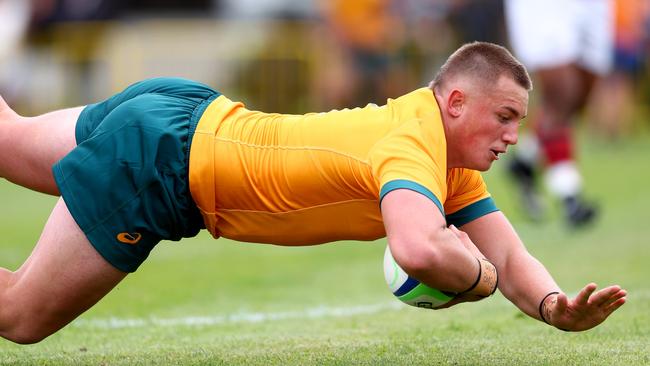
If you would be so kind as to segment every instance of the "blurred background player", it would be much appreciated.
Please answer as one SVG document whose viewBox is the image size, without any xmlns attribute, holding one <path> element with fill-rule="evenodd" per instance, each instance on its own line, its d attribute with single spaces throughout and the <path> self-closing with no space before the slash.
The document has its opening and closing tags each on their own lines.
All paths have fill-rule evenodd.
<svg viewBox="0 0 650 366">
<path fill-rule="evenodd" d="M 405 43 L 405 23 L 402 18 L 396 14 L 394 0 L 361 0 L 355 1 L 335 0 L 319 1 L 320 14 L 323 26 L 322 35 L 327 41 L 328 50 L 332 53 L 327 58 L 328 67 L 324 68 L 319 78 L 316 82 L 319 89 L 323 91 L 320 98 L 329 107 L 344 107 L 369 103 L 382 104 L 386 98 L 400 95 L 408 90 L 409 78 L 405 76 L 406 68 L 402 55 Z"/>
<path fill-rule="evenodd" d="M 503 44 L 507 37 L 505 28 L 504 19 L 503 0 L 454 0 L 449 2 L 449 11 L 448 18 L 450 23 L 453 27 L 455 35 L 461 43 L 476 41 L 482 41 Z"/>
<path fill-rule="evenodd" d="M 613 47 L 613 10 L 611 0 L 551 0 L 543 1 L 521 0 L 506 0 L 504 5 L 506 22 L 511 44 L 515 53 L 534 76 L 539 93 L 539 101 L 531 119 L 535 137 L 522 138 L 518 150 L 511 162 L 510 171 L 520 186 L 524 205 L 531 219 L 540 219 L 543 214 L 543 205 L 535 188 L 538 155 L 542 156 L 545 166 L 545 182 L 549 192 L 562 202 L 566 221 L 572 227 L 578 227 L 592 222 L 597 213 L 595 205 L 585 200 L 582 194 L 582 178 L 575 160 L 575 142 L 573 131 L 574 120 L 583 109 L 598 78 L 608 73 L 612 65 Z"/>
<path fill-rule="evenodd" d="M 609 141 L 619 141 L 623 137 L 630 134 L 640 124 L 634 124 L 635 120 L 644 121 L 643 116 L 639 116 L 639 108 L 647 107 L 648 103 L 644 102 L 641 88 L 647 81 L 647 76 L 644 69 L 647 58 L 647 51 L 649 47 L 650 19 L 650 1 L 644 0 L 616 0 L 615 5 L 614 63 L 613 70 L 596 86 L 588 114 L 588 119 L 591 130 L 596 136 L 605 138 Z"/>
</svg>

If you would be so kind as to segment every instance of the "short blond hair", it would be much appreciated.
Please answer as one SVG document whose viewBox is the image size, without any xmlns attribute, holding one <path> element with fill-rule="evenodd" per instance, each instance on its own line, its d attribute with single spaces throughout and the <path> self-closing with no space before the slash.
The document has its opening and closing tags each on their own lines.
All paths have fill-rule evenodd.
<svg viewBox="0 0 650 366">
<path fill-rule="evenodd" d="M 505 75 L 511 77 L 517 84 L 529 91 L 532 90 L 532 81 L 525 67 L 504 47 L 492 43 L 484 42 L 471 42 L 463 45 L 452 54 L 441 67 L 430 85 L 433 90 L 437 90 L 448 81 L 458 76 L 468 76 L 485 85 L 495 85 L 500 76 Z"/>
</svg>

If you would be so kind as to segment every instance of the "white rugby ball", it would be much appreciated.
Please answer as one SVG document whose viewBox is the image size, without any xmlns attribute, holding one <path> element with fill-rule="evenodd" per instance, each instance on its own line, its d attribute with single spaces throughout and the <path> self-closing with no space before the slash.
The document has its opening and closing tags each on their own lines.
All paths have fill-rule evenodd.
<svg viewBox="0 0 650 366">
<path fill-rule="evenodd" d="M 387 245 L 384 256 L 384 274 L 386 282 L 390 290 L 398 299 L 407 304 L 412 306 L 431 309 L 445 304 L 453 299 L 453 295 L 430 287 L 409 276 L 395 261 Z"/>
</svg>

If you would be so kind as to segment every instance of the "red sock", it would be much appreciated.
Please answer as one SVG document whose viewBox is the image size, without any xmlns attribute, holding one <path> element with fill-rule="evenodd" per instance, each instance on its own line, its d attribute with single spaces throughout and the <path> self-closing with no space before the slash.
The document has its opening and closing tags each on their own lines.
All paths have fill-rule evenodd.
<svg viewBox="0 0 650 366">
<path fill-rule="evenodd" d="M 552 165 L 560 161 L 573 160 L 573 146 L 572 129 L 565 126 L 549 129 L 538 129 L 537 134 L 545 159 L 547 165 Z"/>
</svg>

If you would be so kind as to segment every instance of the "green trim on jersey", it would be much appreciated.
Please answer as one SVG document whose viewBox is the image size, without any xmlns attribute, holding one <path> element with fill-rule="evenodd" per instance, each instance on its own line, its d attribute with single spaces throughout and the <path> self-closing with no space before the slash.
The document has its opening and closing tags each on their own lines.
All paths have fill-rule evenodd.
<svg viewBox="0 0 650 366">
<path fill-rule="evenodd" d="M 447 224 L 459 227 L 489 213 L 494 212 L 499 210 L 491 197 L 488 197 L 471 204 L 458 211 L 446 216 Z"/>
<path fill-rule="evenodd" d="M 443 216 L 445 215 L 443 206 L 437 197 L 428 189 L 422 185 L 412 181 L 400 179 L 397 180 L 389 181 L 381 187 L 380 196 L 380 204 L 386 194 L 394 190 L 401 189 L 407 189 L 421 194 L 425 196 L 431 200 L 439 209 Z"/>
</svg>

